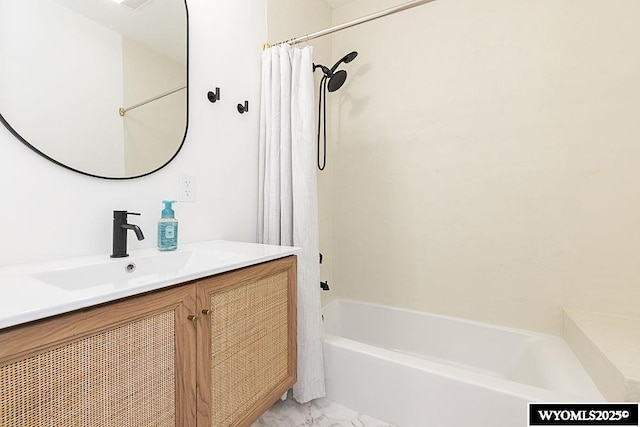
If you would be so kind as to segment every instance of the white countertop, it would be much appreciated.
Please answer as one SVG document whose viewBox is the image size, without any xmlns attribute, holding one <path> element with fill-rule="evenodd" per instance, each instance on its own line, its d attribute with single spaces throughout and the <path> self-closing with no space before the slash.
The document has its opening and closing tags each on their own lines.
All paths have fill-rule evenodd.
<svg viewBox="0 0 640 427">
<path fill-rule="evenodd" d="M 225 241 L 220 240 L 181 245 L 176 251 L 161 253 L 156 248 L 130 251 L 130 257 L 111 259 L 108 254 L 40 263 L 15 265 L 0 268 L 0 328 L 4 328 L 139 294 L 150 291 L 268 261 L 292 255 L 298 252 L 299 248 Z M 107 272 L 96 278 L 96 283 L 87 285 L 80 283 L 68 287 L 51 284 L 59 277 L 68 277 L 67 272 L 88 267 L 88 271 Z M 137 263 L 137 273 L 128 276 L 119 273 L 119 279 L 109 282 L 105 275 L 113 271 L 124 271 L 126 264 Z M 176 269 L 157 273 L 143 269 L 161 265 L 165 261 L 179 260 Z M 39 279 L 47 274 L 54 278 L 50 283 Z"/>
</svg>

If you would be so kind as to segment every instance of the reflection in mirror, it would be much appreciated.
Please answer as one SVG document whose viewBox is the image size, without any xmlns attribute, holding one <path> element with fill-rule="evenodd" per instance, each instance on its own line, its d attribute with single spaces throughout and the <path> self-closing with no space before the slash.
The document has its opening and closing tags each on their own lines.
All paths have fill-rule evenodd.
<svg viewBox="0 0 640 427">
<path fill-rule="evenodd" d="M 142 176 L 158 170 L 170 161 L 181 148 L 187 129 L 187 10 L 185 0 L 127 0 L 117 3 L 113 0 L 0 0 L 0 119 L 20 139 L 36 151 L 57 163 L 85 174 L 106 178 L 120 179 Z M 154 100 L 120 115 L 118 111 L 155 98 Z"/>
</svg>

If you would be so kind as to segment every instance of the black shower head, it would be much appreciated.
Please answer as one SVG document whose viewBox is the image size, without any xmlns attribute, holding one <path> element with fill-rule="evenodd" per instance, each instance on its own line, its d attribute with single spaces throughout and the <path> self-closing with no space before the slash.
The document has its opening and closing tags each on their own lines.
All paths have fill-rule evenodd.
<svg viewBox="0 0 640 427">
<path fill-rule="evenodd" d="M 335 92 L 343 85 L 347 77 L 347 72 L 343 70 L 336 71 L 339 66 L 343 63 L 348 63 L 357 57 L 358 53 L 354 51 L 345 56 L 335 63 L 331 69 L 329 69 L 325 66 L 320 64 L 313 64 L 313 70 L 321 69 L 324 75 L 322 79 L 327 81 L 327 90 L 330 92 Z"/>
<path fill-rule="evenodd" d="M 341 63 L 348 63 L 350 62 L 357 57 L 358 53 L 357 51 L 354 51 L 346 55 L 334 64 L 334 65 L 330 70 L 331 73 L 335 72 L 335 71 Z"/>
<path fill-rule="evenodd" d="M 327 90 L 330 92 L 334 92 L 338 90 L 344 83 L 347 77 L 347 72 L 343 70 L 340 70 L 332 74 L 328 81 L 327 86 Z"/>
<path fill-rule="evenodd" d="M 358 53 L 354 51 L 346 55 L 333 65 L 331 69 L 319 64 L 313 64 L 313 71 L 319 68 L 323 71 L 323 75 L 320 81 L 318 112 L 318 131 L 317 138 L 318 148 L 317 152 L 318 160 L 318 166 L 319 170 L 324 170 L 326 163 L 326 92 L 334 92 L 341 88 L 345 82 L 347 77 L 347 72 L 343 70 L 336 70 L 343 63 L 348 63 L 357 57 Z M 324 151 L 323 160 L 321 163 L 320 156 L 321 150 L 320 139 L 321 131 L 324 130 Z M 325 124 L 321 129 L 321 122 Z"/>
</svg>

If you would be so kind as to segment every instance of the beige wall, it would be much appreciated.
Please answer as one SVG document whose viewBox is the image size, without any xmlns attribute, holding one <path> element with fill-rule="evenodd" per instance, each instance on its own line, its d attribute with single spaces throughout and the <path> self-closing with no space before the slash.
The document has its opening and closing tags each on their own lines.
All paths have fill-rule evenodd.
<svg viewBox="0 0 640 427">
<path fill-rule="evenodd" d="M 128 112 L 122 120 L 124 125 L 124 161 L 126 176 L 140 175 L 156 169 L 165 164 L 177 151 L 184 139 L 187 123 L 187 90 L 181 90 Z M 154 51 L 146 46 L 124 37 L 122 42 L 123 60 L 123 98 L 125 107 L 132 106 L 166 92 L 187 85 L 186 66 Z"/>
<path fill-rule="evenodd" d="M 334 59 L 352 50 L 360 51 L 357 59 L 346 67 L 350 79 L 333 97 L 333 130 L 327 168 L 334 182 L 329 189 L 320 182 L 321 217 L 330 217 L 331 226 L 321 227 L 322 240 L 332 242 L 332 293 L 349 297 L 559 334 L 562 306 L 640 316 L 640 44 L 640 3 L 635 0 L 601 1 L 461 0 L 440 1 L 338 33 L 331 38 Z M 334 25 L 393 5 L 384 0 L 356 0 L 333 10 Z"/>
</svg>

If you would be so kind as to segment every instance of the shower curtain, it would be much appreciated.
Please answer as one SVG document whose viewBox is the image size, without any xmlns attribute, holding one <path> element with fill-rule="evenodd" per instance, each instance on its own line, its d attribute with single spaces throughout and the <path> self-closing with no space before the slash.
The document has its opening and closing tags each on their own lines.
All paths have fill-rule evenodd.
<svg viewBox="0 0 640 427">
<path fill-rule="evenodd" d="M 312 55 L 312 47 L 297 49 L 286 44 L 266 49 L 262 57 L 262 84 L 260 117 L 258 242 L 269 244 L 298 246 L 303 250 L 298 254 L 297 277 L 297 346 L 298 353 L 297 381 L 293 389 L 293 398 L 302 403 L 325 395 L 324 375 L 322 353 L 322 330 L 320 291 L 317 193 L 315 163 L 314 126 L 314 89 Z"/>
</svg>

